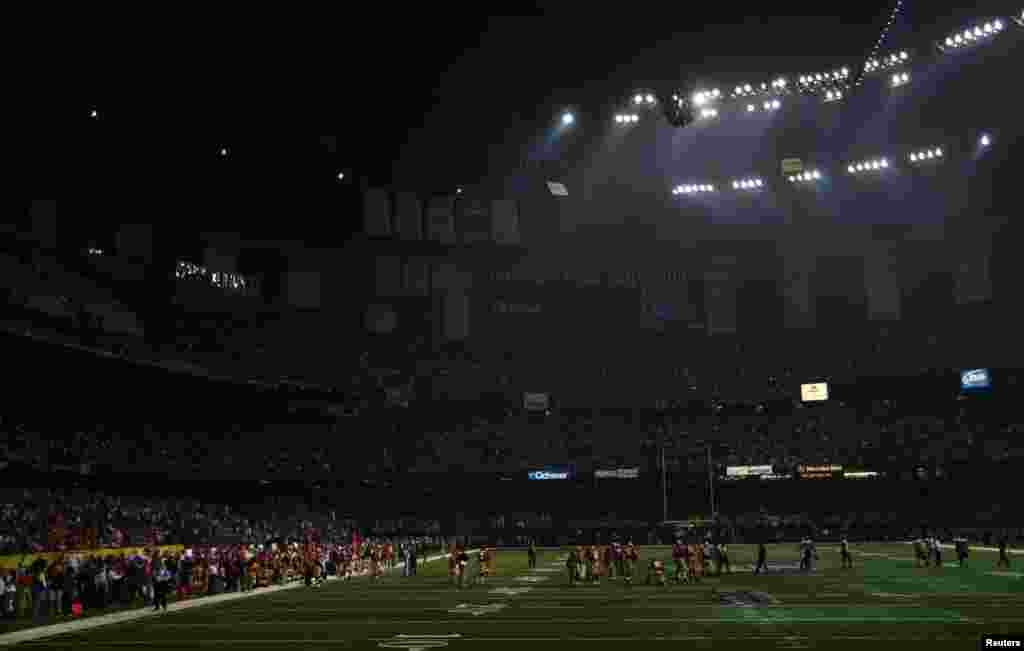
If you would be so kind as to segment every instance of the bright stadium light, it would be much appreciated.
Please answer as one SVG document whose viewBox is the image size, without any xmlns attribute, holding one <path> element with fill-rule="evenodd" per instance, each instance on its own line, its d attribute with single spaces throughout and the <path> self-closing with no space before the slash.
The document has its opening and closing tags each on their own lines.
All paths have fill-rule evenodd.
<svg viewBox="0 0 1024 651">
<path fill-rule="evenodd" d="M 891 79 L 891 83 L 892 87 L 899 87 L 904 85 L 909 82 L 909 73 L 904 72 L 894 74 Z"/>
<path fill-rule="evenodd" d="M 747 112 L 754 112 L 756 109 L 755 105 L 753 104 L 748 104 L 747 107 Z"/>
<path fill-rule="evenodd" d="M 676 188 L 675 194 L 686 194 L 709 193 L 716 191 L 713 184 L 690 184 L 688 185 L 681 185 Z"/>
<path fill-rule="evenodd" d="M 841 100 L 843 97 L 843 93 L 839 90 L 829 90 L 825 92 L 824 101 L 827 103 L 835 102 Z"/>
<path fill-rule="evenodd" d="M 653 95 L 652 94 L 648 94 L 645 96 L 645 100 L 647 104 L 653 104 L 655 103 L 655 99 Z"/>
<path fill-rule="evenodd" d="M 790 177 L 790 180 L 795 183 L 806 183 L 820 180 L 822 176 L 819 170 L 815 169 L 813 170 L 808 170 Z"/>
<path fill-rule="evenodd" d="M 718 111 L 713 108 L 705 108 L 701 110 L 701 117 L 706 119 L 710 118 L 714 118 L 718 116 Z"/>
<path fill-rule="evenodd" d="M 643 95 L 639 94 L 638 94 L 634 96 L 634 103 L 637 104 L 642 104 L 644 99 Z"/>
<path fill-rule="evenodd" d="M 914 163 L 922 163 L 935 160 L 941 160 L 943 156 L 943 151 L 941 147 L 934 147 L 910 153 L 909 156 L 909 160 Z"/>
<path fill-rule="evenodd" d="M 764 186 L 763 181 L 759 178 L 749 178 L 747 179 L 739 179 L 732 182 L 733 189 L 750 190 L 755 190 Z"/>
<path fill-rule="evenodd" d="M 563 125 L 568 126 L 574 123 L 575 117 L 571 112 L 567 112 L 562 115 L 561 121 Z"/>
<path fill-rule="evenodd" d="M 854 174 L 865 171 L 876 171 L 888 168 L 889 166 L 889 162 L 887 158 L 881 158 L 866 161 L 858 162 L 854 164 L 852 162 L 847 168 L 850 173 Z"/>
<path fill-rule="evenodd" d="M 980 137 L 979 142 L 982 147 L 986 147 L 990 146 L 992 141 L 991 137 L 987 134 L 984 134 Z"/>
<path fill-rule="evenodd" d="M 995 20 L 982 24 L 978 24 L 946 37 L 939 45 L 940 51 L 949 51 L 966 47 L 989 39 L 1001 32 L 1004 26 L 1001 20 Z"/>
</svg>

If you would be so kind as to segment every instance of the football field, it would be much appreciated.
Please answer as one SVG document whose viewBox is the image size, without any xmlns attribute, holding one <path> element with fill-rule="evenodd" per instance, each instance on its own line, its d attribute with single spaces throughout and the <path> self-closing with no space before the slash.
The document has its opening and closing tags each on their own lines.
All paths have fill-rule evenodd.
<svg viewBox="0 0 1024 651">
<path fill-rule="evenodd" d="M 944 568 L 916 568 L 908 544 L 854 545 L 854 569 L 841 569 L 836 547 L 819 547 L 820 560 L 812 574 L 798 573 L 796 544 L 769 546 L 770 574 L 752 575 L 753 546 L 730 546 L 733 574 L 706 578 L 698 585 L 645 585 L 648 559 L 664 559 L 671 574 L 669 547 L 644 547 L 631 588 L 618 581 L 568 586 L 564 562 L 567 550 L 541 552 L 536 569 L 528 569 L 525 551 L 500 551 L 497 558 L 497 575 L 460 590 L 449 583 L 445 561 L 422 565 L 418 577 L 405 578 L 394 572 L 375 583 L 362 579 L 330 582 L 319 588 L 300 588 L 163 614 L 149 614 L 138 620 L 19 644 L 26 647 L 54 649 L 122 649 L 130 647 L 168 650 L 205 647 L 238 651 L 278 649 L 436 649 L 462 650 L 541 649 L 670 648 L 764 648 L 888 648 L 977 648 L 982 634 L 1024 632 L 1024 584 L 1018 555 L 1011 571 L 995 569 L 997 554 L 973 550 L 966 569 L 958 567 L 952 552 L 945 552 Z"/>
</svg>

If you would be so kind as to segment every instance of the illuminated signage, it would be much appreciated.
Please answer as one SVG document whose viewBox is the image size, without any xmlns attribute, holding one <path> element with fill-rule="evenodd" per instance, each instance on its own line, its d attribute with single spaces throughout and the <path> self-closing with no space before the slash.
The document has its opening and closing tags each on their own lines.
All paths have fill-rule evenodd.
<svg viewBox="0 0 1024 651">
<path fill-rule="evenodd" d="M 618 469 L 595 470 L 595 478 L 637 479 L 639 475 L 639 468 L 622 468 Z"/>
<path fill-rule="evenodd" d="M 813 401 L 824 401 L 828 400 L 828 385 L 825 383 L 813 383 L 809 384 L 801 384 L 801 399 L 806 402 Z"/>
<path fill-rule="evenodd" d="M 988 369 L 974 369 L 961 371 L 961 388 L 964 390 L 981 389 L 987 389 L 991 387 L 991 380 Z"/>
<path fill-rule="evenodd" d="M 528 472 L 528 478 L 531 480 L 565 480 L 570 478 L 572 473 L 570 468 L 561 467 L 559 468 L 550 468 L 543 470 L 532 471 Z"/>
<path fill-rule="evenodd" d="M 772 474 L 772 465 L 760 465 L 758 466 L 731 466 L 727 467 L 726 472 L 727 476 L 732 477 L 764 476 Z"/>
<path fill-rule="evenodd" d="M 549 397 L 547 393 L 524 393 L 524 406 L 526 410 L 533 411 L 543 411 L 549 409 Z"/>
<path fill-rule="evenodd" d="M 839 465 L 798 465 L 798 474 L 803 478 L 828 478 L 838 473 L 843 473 L 843 466 Z"/>
</svg>

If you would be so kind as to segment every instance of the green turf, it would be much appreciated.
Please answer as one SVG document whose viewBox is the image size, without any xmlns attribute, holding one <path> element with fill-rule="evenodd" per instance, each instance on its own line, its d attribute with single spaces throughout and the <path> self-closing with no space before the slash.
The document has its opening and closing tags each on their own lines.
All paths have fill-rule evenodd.
<svg viewBox="0 0 1024 651">
<path fill-rule="evenodd" d="M 25 644 L 49 649 L 149 647 L 163 649 L 210 647 L 233 649 L 372 649 L 376 648 L 521 649 L 605 648 L 616 643 L 664 648 L 674 643 L 697 648 L 783 647 L 788 648 L 862 648 L 865 642 L 889 648 L 905 648 L 909 642 L 932 648 L 975 648 L 981 633 L 1007 633 L 1024 631 L 1024 583 L 1019 577 L 994 575 L 996 553 L 973 552 L 968 568 L 914 568 L 909 545 L 856 546 L 854 570 L 840 569 L 837 549 L 821 547 L 819 564 L 814 574 L 750 574 L 755 549 L 739 545 L 731 547 L 734 574 L 707 578 L 699 585 L 646 586 L 644 561 L 656 557 L 668 560 L 668 548 L 644 548 L 633 587 L 605 579 L 600 585 L 567 585 L 562 552 L 542 551 L 536 572 L 528 570 L 525 552 L 499 552 L 496 577 L 460 590 L 450 585 L 445 562 L 421 566 L 418 577 L 387 576 L 377 582 L 361 579 L 348 583 L 334 581 L 321 588 L 291 590 L 144 619 Z M 762 591 L 774 598 L 770 605 L 742 606 L 721 604 L 722 592 Z M 769 562 L 796 563 L 796 544 L 769 547 Z"/>
</svg>

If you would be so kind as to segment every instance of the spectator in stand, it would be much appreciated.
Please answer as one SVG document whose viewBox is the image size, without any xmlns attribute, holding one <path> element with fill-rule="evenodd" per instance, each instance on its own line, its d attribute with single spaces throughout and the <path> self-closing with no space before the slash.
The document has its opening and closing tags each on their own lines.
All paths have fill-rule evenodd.
<svg viewBox="0 0 1024 651">
<path fill-rule="evenodd" d="M 47 569 L 46 562 L 42 559 L 38 559 L 33 563 L 31 571 L 32 577 L 31 598 L 33 618 L 39 620 L 44 616 L 48 597 L 47 592 Z"/>
<path fill-rule="evenodd" d="M 92 565 L 94 569 L 94 575 L 95 597 L 93 605 L 99 609 L 103 609 L 107 608 L 111 600 L 110 582 L 110 568 L 108 562 L 104 559 L 92 556 Z"/>
<path fill-rule="evenodd" d="M 72 604 L 78 600 L 77 588 L 77 575 L 74 567 L 71 562 L 67 562 L 64 567 L 63 580 L 63 603 L 60 604 L 62 614 L 66 616 L 70 616 L 72 612 Z"/>
</svg>

